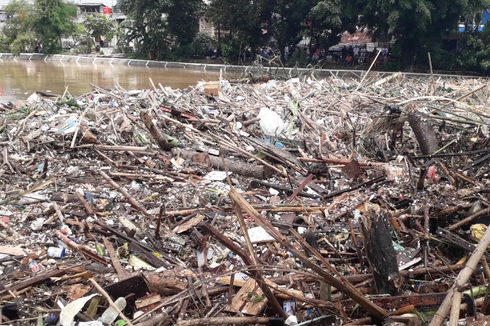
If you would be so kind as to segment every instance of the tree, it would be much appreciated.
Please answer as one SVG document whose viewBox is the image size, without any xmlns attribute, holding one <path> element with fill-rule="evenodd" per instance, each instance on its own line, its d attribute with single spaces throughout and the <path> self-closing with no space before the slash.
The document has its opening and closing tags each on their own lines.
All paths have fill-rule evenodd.
<svg viewBox="0 0 490 326">
<path fill-rule="evenodd" d="M 301 41 L 304 32 L 307 26 L 307 16 L 314 5 L 317 1 L 308 0 L 299 2 L 294 0 L 276 0 L 272 15 L 272 29 L 274 37 L 277 41 L 281 53 L 281 57 L 284 58 L 284 49 L 286 45 L 293 44 L 295 45 Z"/>
<path fill-rule="evenodd" d="M 482 32 L 477 31 L 467 30 L 461 36 L 459 47 L 461 49 L 454 55 L 453 53 L 453 63 L 459 69 L 478 71 L 485 72 L 486 76 L 490 71 L 490 22 L 488 22 L 484 27 Z"/>
<path fill-rule="evenodd" d="M 223 42 L 221 42 L 221 32 L 226 32 L 226 36 L 224 40 L 224 54 L 235 58 L 244 53 L 246 48 L 250 47 L 253 53 L 263 40 L 263 32 L 269 28 L 272 20 L 272 12 L 274 1 L 263 0 L 247 1 L 225 0 L 213 0 L 207 12 L 207 16 L 210 20 L 212 24 L 218 28 L 218 42 L 220 47 Z"/>
<path fill-rule="evenodd" d="M 10 50 L 14 55 L 18 55 L 26 50 L 26 48 L 32 47 L 33 49 L 35 43 L 36 37 L 32 31 L 34 6 L 25 0 L 17 0 L 9 3 L 5 8 L 6 13 L 12 16 L 5 24 L 2 31 L 5 36 L 5 42 L 10 45 Z"/>
<path fill-rule="evenodd" d="M 4 26 L 3 31 L 9 40 L 12 52 L 17 55 L 28 47 L 32 46 L 37 39 L 42 44 L 44 52 L 48 54 L 60 53 L 62 51 L 61 42 L 61 38 L 64 34 L 68 38 L 75 30 L 75 24 L 73 20 L 76 16 L 76 7 L 61 0 L 35 0 L 33 5 L 24 0 L 15 0 L 6 7 L 6 11 L 13 16 Z"/>
<path fill-rule="evenodd" d="M 329 47 L 339 43 L 343 32 L 347 31 L 353 34 L 356 30 L 356 26 L 358 19 L 358 11 L 353 0 L 323 0 L 317 2 L 311 9 L 307 17 L 310 27 L 310 38 L 315 41 L 317 47 L 321 47 L 327 50 Z"/>
<path fill-rule="evenodd" d="M 83 23 L 86 32 L 91 38 L 95 38 L 95 40 L 99 40 L 103 35 L 105 39 L 109 40 L 113 37 L 114 27 L 111 21 L 107 17 L 106 15 L 100 14 L 96 14 L 94 15 L 88 15 Z"/>
<path fill-rule="evenodd" d="M 64 34 L 65 37 L 71 36 L 76 30 L 76 25 L 74 22 L 77 12 L 77 7 L 62 0 L 35 0 L 34 5 L 35 12 L 32 26 L 34 31 L 42 43 L 44 53 L 49 54 L 59 53 L 62 51 L 61 38 Z"/>
<path fill-rule="evenodd" d="M 133 41 L 137 47 L 137 52 L 144 53 L 151 59 L 162 59 L 169 51 L 172 47 L 177 48 L 181 45 L 186 45 L 193 41 L 198 30 L 198 25 L 199 11 L 202 4 L 202 0 L 122 0 L 119 4 L 121 10 L 127 14 L 132 24 L 125 27 L 129 30 L 126 39 L 126 43 Z"/>
<path fill-rule="evenodd" d="M 174 0 L 169 3 L 167 20 L 169 33 L 176 37 L 176 42 L 180 45 L 187 45 L 193 42 L 199 30 L 199 17 L 203 14 L 204 8 L 204 4 L 202 0 Z"/>
<path fill-rule="evenodd" d="M 454 1 L 438 0 L 359 0 L 357 4 L 362 18 L 362 25 L 368 28 L 375 35 L 385 32 L 395 39 L 395 45 L 401 56 L 403 69 L 412 70 L 415 61 L 417 49 L 440 44 L 444 33 L 456 29 L 461 18 L 478 11 L 490 5 L 490 0 L 458 0 Z"/>
</svg>

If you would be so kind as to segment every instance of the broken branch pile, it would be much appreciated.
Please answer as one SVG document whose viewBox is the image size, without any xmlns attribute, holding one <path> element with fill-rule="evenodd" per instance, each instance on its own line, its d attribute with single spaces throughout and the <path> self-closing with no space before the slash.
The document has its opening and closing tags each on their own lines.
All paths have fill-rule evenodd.
<svg viewBox="0 0 490 326">
<path fill-rule="evenodd" d="M 307 77 L 259 84 L 202 83 L 182 91 L 159 85 L 150 90 L 127 91 L 119 87 L 109 90 L 94 86 L 93 92 L 75 98 L 68 93 L 50 99 L 35 93 L 27 100 L 0 106 L 0 152 L 3 158 L 0 173 L 0 238 L 2 320 L 11 323 L 78 325 L 143 325 L 278 324 L 297 325 L 333 323 L 361 324 L 386 323 L 428 323 L 438 326 L 449 316 L 453 325 L 466 316 L 485 323 L 490 306 L 487 288 L 490 278 L 487 247 L 490 243 L 489 218 L 490 129 L 489 96 L 486 80 L 453 78 L 439 79 L 410 79 L 399 74 L 383 79 L 371 74 L 361 80 Z"/>
</svg>

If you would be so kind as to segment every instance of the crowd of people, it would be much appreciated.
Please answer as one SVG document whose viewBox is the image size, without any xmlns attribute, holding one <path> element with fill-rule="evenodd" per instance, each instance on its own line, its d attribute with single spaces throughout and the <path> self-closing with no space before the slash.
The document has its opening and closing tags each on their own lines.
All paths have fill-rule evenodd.
<svg viewBox="0 0 490 326">
<path fill-rule="evenodd" d="M 373 49 L 369 50 L 366 45 L 352 45 L 350 46 L 345 46 L 339 51 L 327 51 L 318 48 L 311 52 L 309 47 L 303 47 L 305 48 L 286 46 L 284 49 L 284 60 L 287 61 L 292 57 L 294 51 L 306 51 L 308 62 L 315 64 L 322 60 L 326 62 L 339 63 L 349 66 L 358 65 L 365 63 L 371 63 L 378 53 L 379 49 L 375 47 Z M 376 62 L 376 65 L 382 65 L 387 61 L 390 54 L 389 48 L 385 46 L 381 48 L 381 52 Z"/>
<path fill-rule="evenodd" d="M 375 46 L 372 51 L 368 51 L 366 44 L 360 46 L 356 45 L 347 47 L 345 45 L 341 50 L 341 57 L 337 56 L 335 59 L 337 61 L 341 60 L 344 64 L 346 66 L 358 65 L 364 63 L 371 63 L 376 57 L 379 51 Z M 387 60 L 390 54 L 389 47 L 385 46 L 381 48 L 381 52 L 376 61 L 375 65 L 380 65 L 384 64 Z"/>
<path fill-rule="evenodd" d="M 390 55 L 390 50 L 386 45 L 380 49 L 375 47 L 368 49 L 367 45 L 356 45 L 343 46 L 340 50 L 328 50 L 317 48 L 313 48 L 306 46 L 299 46 L 285 45 L 282 59 L 284 64 L 294 57 L 298 58 L 302 57 L 302 53 L 305 53 L 308 63 L 315 64 L 321 61 L 335 63 L 350 66 L 359 65 L 365 63 L 372 63 L 376 57 L 379 50 L 382 50 L 376 61 L 376 66 L 384 64 L 388 59 Z M 269 46 L 258 48 L 256 54 L 258 57 L 270 60 L 278 60 L 280 57 L 280 51 L 276 48 Z M 206 52 L 206 57 L 213 59 L 220 57 L 221 53 L 209 46 Z M 247 49 L 245 53 L 245 58 L 252 58 L 251 50 Z"/>
</svg>

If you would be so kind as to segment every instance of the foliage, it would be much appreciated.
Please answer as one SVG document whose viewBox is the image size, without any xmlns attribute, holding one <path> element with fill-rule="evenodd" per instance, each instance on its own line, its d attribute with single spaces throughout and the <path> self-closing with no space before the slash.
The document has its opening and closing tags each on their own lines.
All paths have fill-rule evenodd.
<svg viewBox="0 0 490 326">
<path fill-rule="evenodd" d="M 32 27 L 38 38 L 42 44 L 44 53 L 49 54 L 59 53 L 62 51 L 61 38 L 63 35 L 68 36 L 72 35 L 76 31 L 76 26 L 73 20 L 76 16 L 77 12 L 77 8 L 72 4 L 67 3 L 62 0 L 35 0 L 34 4 L 35 10 Z"/>
<path fill-rule="evenodd" d="M 341 36 L 344 31 L 355 32 L 357 20 L 358 20 L 358 11 L 353 1 L 351 0 L 323 0 L 317 2 L 311 9 L 308 18 L 310 22 L 310 36 L 315 40 L 316 46 L 326 49 L 336 44 L 340 41 Z"/>
<path fill-rule="evenodd" d="M 1 52 L 5 53 L 10 51 L 10 44 L 7 37 L 5 36 L 0 35 L 0 52 Z"/>
<path fill-rule="evenodd" d="M 127 45 L 134 43 L 136 52 L 146 54 L 147 58 L 154 59 L 162 59 L 169 54 L 172 48 L 175 50 L 182 46 L 190 44 L 194 38 L 198 30 L 198 18 L 200 13 L 202 1 L 198 0 L 122 0 L 118 5 L 130 18 L 129 22 L 125 27 L 124 43 Z"/>
<path fill-rule="evenodd" d="M 253 52 L 262 43 L 263 37 L 263 32 L 267 31 L 272 19 L 272 12 L 274 1 L 263 0 L 251 1 L 221 0 L 213 0 L 207 12 L 209 19 L 214 26 L 221 31 L 226 31 L 227 34 L 223 44 L 217 45 L 222 48 L 223 55 L 233 58 L 237 58 L 244 54 L 246 49 L 250 47 Z"/>
<path fill-rule="evenodd" d="M 455 66 L 460 69 L 489 72 L 490 66 L 490 23 L 487 24 L 482 32 L 464 33 L 460 42 L 461 50 L 458 52 L 453 60 Z"/>
<path fill-rule="evenodd" d="M 376 35 L 386 33 L 395 39 L 400 51 L 403 68 L 411 70 L 415 61 L 417 49 L 429 46 L 431 44 L 440 45 L 443 36 L 447 30 L 456 30 L 460 18 L 473 17 L 473 13 L 480 11 L 490 5 L 490 0 L 460 0 L 456 1 L 436 0 L 401 0 L 397 1 L 387 0 L 357 0 L 362 17 L 362 25 L 367 27 Z"/>
<path fill-rule="evenodd" d="M 316 1 L 307 0 L 298 2 L 294 0 L 276 0 L 272 16 L 272 24 L 271 28 L 275 39 L 276 39 L 283 58 L 284 58 L 284 49 L 287 44 L 290 48 L 289 51 L 291 52 L 295 49 L 291 47 L 299 43 L 303 36 L 304 32 L 308 27 L 306 18 Z"/>
<path fill-rule="evenodd" d="M 86 33 L 91 37 L 98 39 L 102 36 L 105 40 L 109 41 L 113 38 L 114 34 L 114 27 L 111 21 L 107 17 L 106 15 L 102 14 L 96 14 L 94 15 L 88 15 L 83 23 L 84 28 Z"/>
<path fill-rule="evenodd" d="M 207 48 L 215 43 L 215 40 L 206 33 L 204 32 L 198 32 L 193 41 L 189 44 L 183 45 L 168 54 L 168 59 L 174 61 L 180 61 L 184 60 L 188 58 L 201 58 L 205 57 Z"/>
<path fill-rule="evenodd" d="M 233 37 L 231 36 L 227 36 L 223 41 L 221 45 L 222 53 L 223 57 L 234 58 L 238 58 L 240 55 L 241 50 L 240 45 L 240 41 L 237 36 Z"/>
<path fill-rule="evenodd" d="M 167 8 L 167 15 L 168 30 L 171 35 L 175 37 L 177 44 L 185 46 L 193 42 L 199 30 L 198 20 L 200 15 L 202 15 L 204 8 L 202 0 L 170 0 Z"/>
<path fill-rule="evenodd" d="M 35 38 L 34 34 L 30 32 L 25 32 L 27 33 L 19 33 L 15 39 L 10 45 L 11 53 L 16 56 L 19 56 L 21 52 L 25 52 L 25 49 L 33 48 L 35 43 Z"/>
<path fill-rule="evenodd" d="M 6 13 L 13 16 L 11 19 L 7 20 L 2 30 L 3 34 L 4 34 L 8 43 L 11 44 L 19 37 L 23 34 L 28 33 L 31 29 L 33 15 L 34 9 L 33 5 L 24 0 L 16 0 L 9 3 L 5 8 Z M 22 52 L 26 49 L 19 49 L 18 53 Z"/>
<path fill-rule="evenodd" d="M 38 41 L 42 44 L 44 52 L 48 54 L 60 53 L 62 51 L 61 42 L 62 35 L 69 36 L 75 31 L 75 24 L 73 21 L 76 15 L 76 7 L 61 0 L 35 0 L 33 4 L 23 0 L 15 0 L 5 7 L 6 12 L 13 15 L 13 18 L 7 21 L 3 29 L 3 32 L 11 45 L 12 52 L 17 54 L 30 47 Z"/>
</svg>

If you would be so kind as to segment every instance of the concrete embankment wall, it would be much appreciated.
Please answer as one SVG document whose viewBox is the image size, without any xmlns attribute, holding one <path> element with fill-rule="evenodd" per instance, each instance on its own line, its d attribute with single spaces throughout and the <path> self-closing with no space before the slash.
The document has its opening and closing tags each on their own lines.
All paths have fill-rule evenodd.
<svg viewBox="0 0 490 326">
<path fill-rule="evenodd" d="M 244 66 L 218 64 L 194 63 L 183 62 L 159 61 L 133 59 L 113 57 L 91 56 L 65 55 L 58 54 L 54 55 L 47 55 L 35 53 L 23 53 L 18 56 L 14 56 L 10 53 L 0 53 L 0 60 L 29 60 L 59 62 L 75 62 L 80 63 L 111 64 L 116 65 L 139 66 L 166 68 L 180 68 L 200 70 L 209 70 L 216 71 L 223 70 L 225 73 L 227 69 L 236 72 L 246 72 L 252 67 Z M 286 73 L 292 70 L 291 68 L 286 68 Z"/>
<path fill-rule="evenodd" d="M 194 63 L 182 62 L 145 60 L 122 58 L 113 57 L 91 56 L 65 55 L 58 54 L 54 55 L 47 55 L 35 53 L 23 53 L 18 56 L 14 56 L 10 53 L 0 53 L 0 60 L 29 60 L 59 62 L 72 62 L 83 63 L 106 64 L 118 65 L 155 67 L 160 68 L 179 68 L 199 70 L 222 71 L 227 74 L 231 73 L 236 74 L 253 72 L 256 74 L 259 67 L 218 64 Z M 299 73 L 311 71 L 307 68 L 273 67 L 264 66 L 259 68 L 261 72 L 268 72 L 280 74 L 284 76 L 293 77 Z M 342 75 L 348 74 L 354 76 L 362 76 L 365 71 L 315 69 L 315 71 L 321 75 L 341 74 Z"/>
<path fill-rule="evenodd" d="M 10 53 L 0 53 L 0 60 L 27 60 L 46 61 L 69 62 L 86 63 L 120 65 L 163 68 L 179 68 L 199 70 L 223 71 L 223 73 L 232 73 L 236 74 L 245 73 L 253 72 L 256 74 L 259 67 L 217 64 L 195 63 L 184 62 L 162 61 L 143 60 L 113 57 L 91 56 L 65 55 L 59 54 L 53 55 L 49 55 L 34 53 L 23 53 L 18 56 L 14 56 Z M 321 77 L 325 77 L 333 75 L 340 77 L 355 77 L 362 78 L 367 72 L 363 70 L 329 69 L 315 69 L 315 73 Z M 289 77 L 293 77 L 298 75 L 298 73 L 307 72 L 312 70 L 308 68 L 268 67 L 264 65 L 260 71 L 262 72 L 269 72 Z M 434 74 L 434 76 L 441 77 L 453 77 L 478 78 L 479 76 L 460 75 L 450 74 Z M 372 73 L 376 74 L 378 78 L 385 78 L 395 73 L 393 72 L 387 72 L 373 71 Z M 411 73 L 403 72 L 402 74 L 407 77 L 418 77 L 429 76 L 429 74 L 423 73 Z"/>
</svg>

